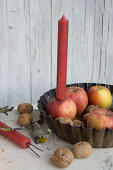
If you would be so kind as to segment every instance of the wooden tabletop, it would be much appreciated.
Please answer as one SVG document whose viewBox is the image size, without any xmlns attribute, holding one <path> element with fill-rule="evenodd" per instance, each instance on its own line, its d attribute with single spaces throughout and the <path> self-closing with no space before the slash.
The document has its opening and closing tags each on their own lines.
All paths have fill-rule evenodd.
<svg viewBox="0 0 113 170">
<path fill-rule="evenodd" d="M 55 150 L 60 147 L 67 147 L 71 149 L 73 145 L 66 142 L 59 138 L 54 134 L 51 135 L 46 143 L 40 144 L 35 144 L 32 136 L 31 135 L 30 130 L 27 129 L 20 132 L 22 133 L 31 139 L 32 143 L 38 147 L 43 150 L 43 152 L 37 151 L 39 150 L 33 149 L 40 155 L 40 159 L 29 149 L 24 149 L 18 146 L 10 141 L 6 138 L 4 136 L 0 135 L 0 170 L 50 170 L 55 170 L 59 169 L 53 163 L 51 159 L 52 156 Z M 92 154 L 89 158 L 85 159 L 75 159 L 67 169 L 70 170 L 75 170 L 73 169 L 80 170 L 112 170 L 113 168 L 113 148 L 104 148 L 106 149 L 100 148 L 102 149 L 93 149 L 93 153 Z M 15 108 L 13 111 L 8 113 L 8 116 L 4 115 L 5 114 L 0 113 L 0 121 L 1 121 L 8 125 L 12 127 L 20 127 L 17 122 L 17 120 L 19 116 L 19 114 Z M 34 110 L 32 113 L 34 121 L 38 119 L 39 113 L 35 106 L 34 105 Z M 43 126 L 47 126 L 44 122 Z"/>
</svg>

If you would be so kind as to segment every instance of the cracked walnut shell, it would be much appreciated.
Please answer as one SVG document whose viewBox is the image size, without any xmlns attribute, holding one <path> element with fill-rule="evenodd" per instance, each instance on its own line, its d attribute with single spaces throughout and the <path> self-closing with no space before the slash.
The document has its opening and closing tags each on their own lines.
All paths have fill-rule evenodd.
<svg viewBox="0 0 113 170">
<path fill-rule="evenodd" d="M 30 114 L 33 110 L 33 106 L 31 104 L 27 103 L 21 103 L 23 104 L 19 104 L 17 109 L 20 114 L 26 113 Z"/>
<path fill-rule="evenodd" d="M 61 124 L 65 124 L 70 123 L 68 124 L 73 125 L 73 122 L 70 118 L 64 116 L 56 118 L 57 121 L 58 119 Z"/>
<path fill-rule="evenodd" d="M 25 114 L 20 115 L 18 119 L 18 123 L 23 126 L 27 126 L 32 123 L 33 119 L 33 118 L 30 114 L 26 113 L 23 113 Z"/>
<path fill-rule="evenodd" d="M 86 141 L 82 141 L 77 143 L 72 147 L 72 150 L 74 157 L 79 159 L 84 158 L 85 158 L 89 157 L 92 153 L 92 149 L 91 145 L 87 142 Z"/>
<path fill-rule="evenodd" d="M 94 105 L 89 105 L 86 109 L 85 113 L 89 113 L 97 109 L 99 107 Z"/>
<path fill-rule="evenodd" d="M 83 121 L 79 120 L 75 120 L 77 119 L 73 120 L 73 126 L 78 126 L 82 125 L 85 126 L 85 123 Z"/>
<path fill-rule="evenodd" d="M 52 158 L 53 162 L 59 167 L 61 168 L 65 168 L 69 166 L 73 160 L 74 158 L 72 151 L 67 148 L 58 148 L 54 153 L 54 154 Z"/>
<path fill-rule="evenodd" d="M 88 116 L 92 113 L 87 113 L 82 116 L 82 121 L 87 124 L 87 122 Z"/>
</svg>

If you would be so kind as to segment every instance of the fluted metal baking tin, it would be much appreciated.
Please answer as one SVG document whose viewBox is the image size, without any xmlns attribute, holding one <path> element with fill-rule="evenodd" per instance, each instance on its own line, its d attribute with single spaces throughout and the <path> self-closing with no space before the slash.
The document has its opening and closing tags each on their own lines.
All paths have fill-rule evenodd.
<svg viewBox="0 0 113 170">
<path fill-rule="evenodd" d="M 46 114 L 45 109 L 47 102 L 52 98 L 56 96 L 56 89 L 52 89 L 42 95 L 38 101 L 38 105 L 37 105 L 39 110 L 42 115 L 48 126 L 52 131 L 54 133 L 59 137 L 65 140 L 70 143 L 74 144 L 80 141 L 86 141 L 90 143 L 92 147 L 97 148 L 109 148 L 113 146 L 113 130 L 106 128 L 102 130 L 98 130 L 94 128 L 92 128 L 88 129 L 83 126 L 79 126 L 73 127 L 69 124 L 62 124 L 57 120 L 53 120 L 51 116 Z M 113 85 L 106 84 L 92 83 L 75 83 L 77 84 L 73 84 L 67 85 L 67 87 L 72 86 L 78 86 L 84 88 L 85 91 L 87 92 L 88 89 L 93 86 L 97 85 L 101 85 L 107 87 L 110 91 L 113 96 Z"/>
</svg>

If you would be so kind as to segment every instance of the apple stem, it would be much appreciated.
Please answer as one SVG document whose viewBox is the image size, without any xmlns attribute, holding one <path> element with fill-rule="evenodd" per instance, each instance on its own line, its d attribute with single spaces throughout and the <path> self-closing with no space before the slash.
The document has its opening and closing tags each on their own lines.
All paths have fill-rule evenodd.
<svg viewBox="0 0 113 170">
<path fill-rule="evenodd" d="M 109 109 L 108 107 L 106 114 L 107 116 L 107 114 L 109 110 Z"/>
<path fill-rule="evenodd" d="M 76 87 L 77 87 L 76 85 L 75 88 L 74 87 L 73 92 L 76 92 L 77 91 Z"/>
</svg>

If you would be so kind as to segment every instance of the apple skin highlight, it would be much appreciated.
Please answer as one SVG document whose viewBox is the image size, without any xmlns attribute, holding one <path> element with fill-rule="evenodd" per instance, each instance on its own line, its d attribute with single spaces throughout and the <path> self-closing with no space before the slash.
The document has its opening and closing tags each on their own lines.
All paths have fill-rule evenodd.
<svg viewBox="0 0 113 170">
<path fill-rule="evenodd" d="M 75 117 L 77 112 L 77 108 L 75 103 L 74 102 L 71 98 L 66 98 L 66 99 L 62 101 L 58 101 L 55 97 L 54 99 L 52 99 L 49 101 L 48 102 L 46 108 L 46 112 L 47 114 L 52 116 L 53 119 L 56 119 L 58 117 L 65 116 L 73 120 Z"/>
<path fill-rule="evenodd" d="M 83 88 L 77 87 L 73 86 L 75 87 L 68 87 L 66 90 L 66 96 L 71 98 L 75 103 L 77 107 L 77 116 L 83 115 L 82 114 L 86 108 L 88 104 L 88 97 L 86 92 Z"/>
<path fill-rule="evenodd" d="M 103 108 L 110 108 L 110 107 L 112 103 L 112 96 L 109 90 L 110 89 L 105 88 L 107 87 L 101 86 L 94 86 L 90 88 L 87 93 L 88 94 L 88 98 L 89 104 L 97 105 L 98 107 Z"/>
<path fill-rule="evenodd" d="M 88 117 L 87 122 L 87 128 L 91 128 L 93 127 L 99 130 L 101 130 L 107 127 L 107 128 L 112 129 L 113 129 L 113 112 L 107 109 L 103 108 L 98 108 L 100 109 L 97 109 L 92 112 L 91 113 Z"/>
</svg>

